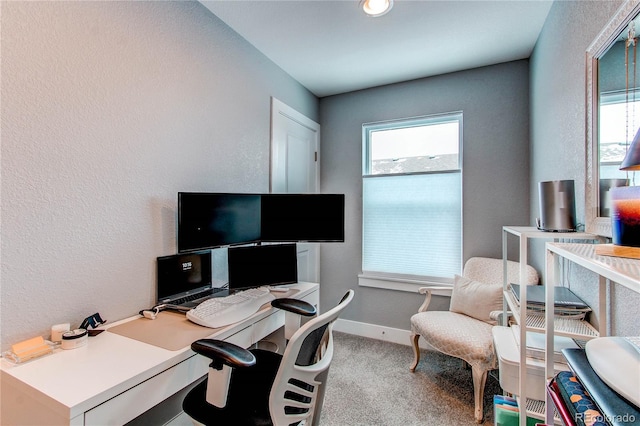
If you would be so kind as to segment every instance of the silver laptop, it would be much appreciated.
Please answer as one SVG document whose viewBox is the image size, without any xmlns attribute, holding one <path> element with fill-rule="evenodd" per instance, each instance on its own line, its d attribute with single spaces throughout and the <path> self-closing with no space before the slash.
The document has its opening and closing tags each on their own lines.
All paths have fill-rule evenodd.
<svg viewBox="0 0 640 426">
<path fill-rule="evenodd" d="M 227 295 L 229 291 L 225 288 L 212 287 L 212 256 L 210 250 L 202 251 L 165 256 L 157 258 L 157 304 L 165 304 L 169 309 L 189 310 L 208 298 Z"/>
<path fill-rule="evenodd" d="M 588 305 L 567 287 L 559 286 L 554 286 L 554 304 L 556 308 L 560 307 L 582 309 L 588 309 L 590 310 Z M 527 285 L 527 305 L 535 305 L 544 306 L 546 301 L 545 286 L 541 285 Z M 518 302 L 520 297 L 520 285 L 511 283 L 512 292 Z"/>
</svg>

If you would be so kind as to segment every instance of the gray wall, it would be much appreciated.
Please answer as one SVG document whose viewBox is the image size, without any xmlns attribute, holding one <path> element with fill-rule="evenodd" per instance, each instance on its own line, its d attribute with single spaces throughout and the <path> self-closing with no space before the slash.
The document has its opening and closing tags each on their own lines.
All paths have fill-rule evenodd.
<svg viewBox="0 0 640 426">
<path fill-rule="evenodd" d="M 405 329 L 421 301 L 416 294 L 357 287 L 361 258 L 361 123 L 457 110 L 464 110 L 464 255 L 500 256 L 500 230 L 503 225 L 531 225 L 537 213 L 537 181 L 566 178 L 576 179 L 579 220 L 584 219 L 584 51 L 621 2 L 555 2 L 530 63 L 522 61 L 336 96 L 318 100 L 197 2 L 1 2 L 1 126 L 1 266 L 0 287 L 2 351 L 12 342 L 48 333 L 50 325 L 66 321 L 76 325 L 86 316 L 98 311 L 111 322 L 130 315 L 153 302 L 155 257 L 175 252 L 176 193 L 180 190 L 268 191 L 269 96 L 276 97 L 322 124 L 322 191 L 347 193 L 347 242 L 322 246 L 322 305 L 332 305 L 346 288 L 356 288 L 357 298 L 345 315 L 346 319 Z M 628 321 L 629 313 L 637 312 L 638 297 L 614 288 L 615 324 L 630 324 L 638 335 L 637 321 Z M 577 286 L 586 282 L 585 296 L 596 277 L 575 270 Z M 541 251 L 532 250 L 535 266 L 541 271 Z M 448 298 L 434 300 L 435 308 L 447 309 Z M 532 92 L 529 112 L 529 77 Z"/>
<path fill-rule="evenodd" d="M 574 179 L 576 183 L 576 208 L 579 222 L 584 223 L 584 195 L 586 163 L 585 134 L 585 51 L 620 6 L 622 1 L 556 1 L 552 7 L 531 59 L 531 221 L 535 217 L 539 209 L 537 197 L 537 182 L 558 179 Z M 612 286 L 610 306 L 613 312 L 612 329 L 617 334 L 638 335 L 640 331 L 637 314 L 640 303 L 640 296 L 617 286 Z M 578 267 L 567 266 L 568 285 L 594 307 L 597 284 L 596 276 Z M 544 270 L 544 245 L 533 244 L 531 262 L 540 271 Z"/>
<path fill-rule="evenodd" d="M 12 343 L 38 335 L 48 336 L 51 324 L 68 322 L 77 327 L 83 318 L 98 311 L 111 322 L 131 315 L 154 303 L 155 257 L 175 253 L 177 191 L 269 191 L 270 96 L 276 97 L 317 121 L 319 100 L 196 2 L 1 2 L 1 18 L 2 60 L 1 233 L 1 309 L 2 351 Z"/>
<path fill-rule="evenodd" d="M 321 280 L 321 306 L 331 306 L 347 288 L 355 288 L 357 296 L 344 317 L 349 320 L 408 330 L 410 313 L 415 312 L 422 301 L 415 293 L 359 287 L 357 277 L 361 270 L 361 246 L 362 150 L 361 129 L 362 123 L 462 110 L 464 114 L 463 145 L 463 256 L 465 260 L 472 256 L 501 257 L 501 226 L 509 224 L 515 225 L 527 222 L 529 215 L 529 133 L 528 60 L 509 63 L 339 95 L 321 99 L 322 149 L 322 191 L 346 193 L 346 242 L 341 244 L 325 244 L 322 249 Z M 439 298 L 434 308 L 448 309 L 448 298 Z"/>
</svg>

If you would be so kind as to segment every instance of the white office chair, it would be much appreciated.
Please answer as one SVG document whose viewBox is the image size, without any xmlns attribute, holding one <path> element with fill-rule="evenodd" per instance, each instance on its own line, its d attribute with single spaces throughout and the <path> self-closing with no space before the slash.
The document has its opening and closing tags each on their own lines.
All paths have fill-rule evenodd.
<svg viewBox="0 0 640 426">
<path fill-rule="evenodd" d="M 496 369 L 496 358 L 493 345 L 492 328 L 496 321 L 491 313 L 502 309 L 503 291 L 503 260 L 497 259 L 474 257 L 469 259 L 465 265 L 462 277 L 456 277 L 449 311 L 427 311 L 431 298 L 431 291 L 446 287 L 422 287 L 418 291 L 426 296 L 418 312 L 411 317 L 411 341 L 414 351 L 414 360 L 409 369 L 414 372 L 420 360 L 420 351 L 418 341 L 421 335 L 436 351 L 461 359 L 470 365 L 472 370 L 476 423 L 483 423 L 483 395 L 488 371 Z M 508 261 L 507 277 L 510 283 L 519 283 L 519 263 Z M 531 266 L 527 266 L 527 284 L 537 284 L 539 279 L 537 272 Z"/>
<path fill-rule="evenodd" d="M 226 342 L 205 339 L 192 343 L 192 350 L 212 359 L 208 378 L 190 391 L 183 401 L 183 410 L 198 424 L 240 426 L 270 425 L 281 426 L 297 424 L 303 421 L 308 425 L 317 424 L 320 417 L 326 379 L 333 354 L 333 323 L 354 297 L 354 290 L 349 290 L 337 306 L 302 325 L 290 338 L 283 355 L 260 349 L 247 350 Z"/>
</svg>

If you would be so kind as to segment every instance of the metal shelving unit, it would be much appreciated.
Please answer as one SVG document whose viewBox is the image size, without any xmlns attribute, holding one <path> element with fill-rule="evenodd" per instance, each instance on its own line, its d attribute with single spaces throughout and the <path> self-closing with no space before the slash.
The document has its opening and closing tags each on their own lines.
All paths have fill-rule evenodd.
<svg viewBox="0 0 640 426">
<path fill-rule="evenodd" d="M 549 322 L 548 318 L 537 316 L 527 316 L 526 307 L 527 303 L 526 286 L 520 286 L 520 304 L 516 303 L 507 287 L 506 277 L 507 273 L 508 235 L 516 236 L 519 241 L 519 254 L 520 272 L 519 281 L 522 283 L 526 282 L 526 266 L 528 262 L 528 243 L 530 239 L 552 240 L 556 243 L 562 240 L 586 240 L 601 241 L 600 237 L 593 234 L 581 232 L 545 232 L 533 227 L 504 226 L 502 236 L 502 249 L 504 265 L 503 275 L 505 278 L 503 283 L 504 301 L 503 306 L 505 322 L 507 308 L 511 309 L 515 319 L 520 324 L 526 324 L 526 327 L 520 327 L 520 369 L 519 398 L 524 402 L 519 402 L 520 406 L 526 406 L 526 415 L 520 415 L 520 426 L 526 426 L 526 416 L 542 419 L 546 418 L 544 411 L 539 408 L 544 407 L 544 401 L 537 401 L 526 398 L 527 381 L 526 332 L 531 331 L 543 333 L 546 329 L 545 324 Z M 598 332 L 583 321 L 579 324 L 573 320 L 567 325 L 563 319 L 558 321 L 558 327 L 563 326 L 567 328 L 558 330 L 558 334 L 572 337 L 574 327 L 579 327 L 581 332 L 577 338 L 583 340 L 589 339 L 597 336 Z M 554 324 L 554 319 L 552 314 L 551 324 Z M 545 282 L 547 289 L 549 283 Z M 553 362 L 551 368 L 553 372 Z"/>
<path fill-rule="evenodd" d="M 559 264 L 561 260 L 565 259 L 599 275 L 598 291 L 599 335 L 606 336 L 607 326 L 607 307 L 606 294 L 607 284 L 614 283 L 630 289 L 636 293 L 640 293 L 640 260 L 608 256 L 595 255 L 595 244 L 578 244 L 546 243 L 546 252 L 545 273 L 547 284 L 545 293 L 546 305 L 553 304 L 553 294 L 548 288 L 559 284 Z M 556 324 L 556 319 L 548 308 L 545 313 L 546 355 L 553 351 L 553 338 L 555 334 L 559 334 L 560 324 Z M 553 376 L 553 357 L 547 356 L 545 362 L 545 377 L 548 382 Z M 546 410 L 545 420 L 548 424 L 552 421 L 551 410 Z M 552 407 L 553 403 L 547 394 L 546 407 Z M 570 333 L 565 335 L 578 338 L 586 337 Z"/>
<path fill-rule="evenodd" d="M 568 318 L 556 315 L 554 318 L 555 335 L 570 337 L 580 340 L 587 340 L 598 336 L 599 332 L 588 321 Z M 546 319 L 544 315 L 534 315 L 528 314 L 526 318 L 527 331 L 532 331 L 541 333 L 545 333 L 546 327 Z M 519 324 L 523 324 L 519 313 L 520 307 L 513 295 L 510 291 L 505 291 L 504 296 L 515 320 Z"/>
</svg>

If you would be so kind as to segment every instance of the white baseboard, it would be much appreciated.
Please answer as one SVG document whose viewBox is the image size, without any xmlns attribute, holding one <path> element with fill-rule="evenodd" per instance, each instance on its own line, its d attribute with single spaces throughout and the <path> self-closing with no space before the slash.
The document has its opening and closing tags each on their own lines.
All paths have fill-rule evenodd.
<svg viewBox="0 0 640 426">
<path fill-rule="evenodd" d="M 353 321 L 341 319 L 338 319 L 335 323 L 334 330 L 345 333 L 389 342 L 407 346 L 411 346 L 410 338 L 411 330 L 406 330 L 381 326 L 377 325 Z M 419 346 L 424 349 L 432 349 L 423 339 L 419 339 Z"/>
</svg>

